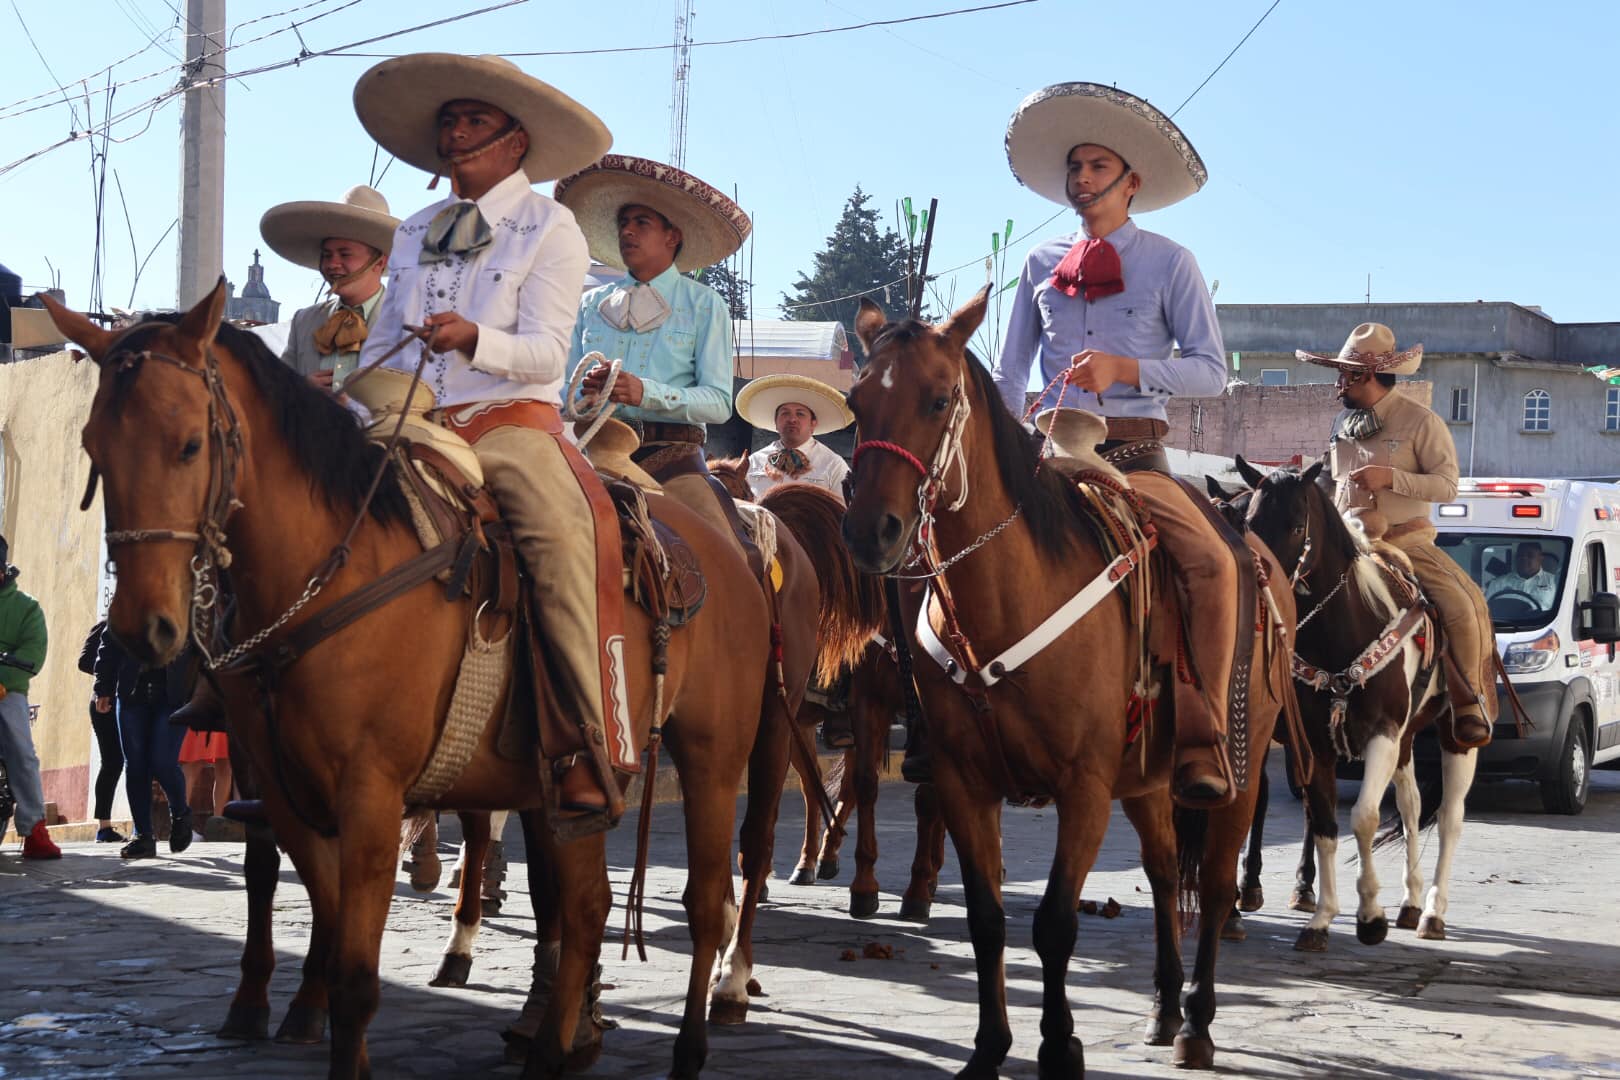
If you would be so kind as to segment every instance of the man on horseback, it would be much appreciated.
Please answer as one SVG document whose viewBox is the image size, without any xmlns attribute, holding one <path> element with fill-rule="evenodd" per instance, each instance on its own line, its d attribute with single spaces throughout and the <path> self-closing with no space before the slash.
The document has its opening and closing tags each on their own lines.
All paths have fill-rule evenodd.
<svg viewBox="0 0 1620 1080">
<path fill-rule="evenodd" d="M 1010 122 L 1006 144 L 1012 172 L 1033 191 L 1079 212 L 1082 231 L 1046 241 L 1030 252 L 1020 278 L 995 380 L 1013 415 L 1024 415 L 1026 387 L 1037 356 L 1045 392 L 1041 405 L 1071 404 L 1103 415 L 1108 428 L 1103 456 L 1126 472 L 1158 528 L 1159 540 L 1171 559 L 1191 623 L 1206 632 L 1185 633 L 1175 684 L 1176 799 L 1197 808 L 1224 805 L 1236 796 L 1225 744 L 1231 703 L 1246 692 L 1247 671 L 1233 678 L 1239 638 L 1252 633 L 1252 611 L 1241 610 L 1239 575 L 1253 576 L 1246 549 L 1239 564 L 1225 529 L 1212 519 L 1205 500 L 1184 490 L 1169 474 L 1160 441 L 1168 430 L 1164 403 L 1171 395 L 1219 396 L 1226 382 L 1222 339 L 1211 299 L 1193 254 L 1165 237 L 1139 229 L 1129 214 L 1163 208 L 1196 193 L 1208 177 L 1204 164 L 1178 127 L 1146 101 L 1108 86 L 1065 82 L 1030 96 Z"/>
<path fill-rule="evenodd" d="M 434 394 L 436 419 L 471 444 L 531 575 L 535 616 L 548 641 L 562 713 L 577 719 L 592 740 L 604 740 L 615 771 L 639 772 L 639 747 L 632 746 L 622 661 L 623 619 L 617 518 L 595 473 L 564 437 L 559 411 L 568 343 L 588 263 L 586 245 L 570 211 L 531 189 L 531 184 L 564 174 L 600 156 L 612 142 L 605 125 L 584 106 L 501 58 L 428 53 L 386 60 L 363 75 L 355 90 L 355 108 L 364 127 L 387 152 L 434 175 L 448 173 L 453 194 L 405 219 L 395 236 L 388 268 L 390 283 L 363 348 L 362 364 L 380 360 L 408 333 L 420 337 L 422 387 Z M 602 813 L 615 804 L 583 751 L 558 760 L 561 809 L 578 813 Z M 408 373 L 418 370 L 418 349 L 408 349 L 387 362 Z"/>
<path fill-rule="evenodd" d="M 1489 744 L 1497 706 L 1493 665 L 1494 634 L 1484 595 L 1464 570 L 1435 546 L 1436 530 L 1430 519 L 1430 504 L 1456 498 L 1459 470 L 1454 441 L 1444 423 L 1434 412 L 1403 394 L 1396 386 L 1396 375 L 1414 373 L 1421 364 L 1422 345 L 1396 351 L 1394 333 L 1382 324 L 1364 323 L 1354 329 L 1337 356 L 1295 351 L 1298 359 L 1339 370 L 1337 385 L 1346 410 L 1336 419 L 1328 455 L 1340 511 L 1358 510 L 1369 537 L 1390 543 L 1408 556 L 1424 593 L 1440 611 L 1452 662 L 1445 665 L 1453 711 L 1453 737 L 1463 749 Z"/>
<path fill-rule="evenodd" d="M 854 421 L 842 396 L 830 386 L 807 376 L 782 373 L 753 379 L 738 394 L 736 412 L 756 428 L 777 432 L 778 440 L 749 456 L 748 481 L 756 500 L 772 487 L 789 482 L 809 483 L 828 490 L 843 501 L 848 466 L 838 454 L 814 439 L 815 432 L 836 432 Z"/>
</svg>

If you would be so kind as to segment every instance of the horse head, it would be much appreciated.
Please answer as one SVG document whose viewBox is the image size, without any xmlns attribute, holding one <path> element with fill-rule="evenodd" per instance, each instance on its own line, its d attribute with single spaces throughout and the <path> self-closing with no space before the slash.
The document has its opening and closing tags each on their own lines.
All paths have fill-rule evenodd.
<svg viewBox="0 0 1620 1080">
<path fill-rule="evenodd" d="M 711 474 L 734 499 L 751 502 L 756 499 L 748 479 L 749 457 L 745 454 L 731 458 L 711 458 L 706 462 Z"/>
<path fill-rule="evenodd" d="M 844 518 L 843 535 L 857 566 L 866 572 L 883 573 L 894 570 L 911 544 L 924 517 L 939 503 L 957 509 L 966 491 L 967 421 L 972 409 L 1000 408 L 999 401 L 984 402 L 978 379 L 971 376 L 967 342 L 985 316 L 989 293 L 986 287 L 937 327 L 913 318 L 892 323 L 879 306 L 863 298 L 854 328 L 868 359 L 847 397 L 861 436 L 854 457 L 851 498 Z"/>
<path fill-rule="evenodd" d="M 1239 455 L 1235 459 L 1239 474 L 1251 487 L 1246 518 L 1249 529 L 1267 545 L 1293 580 L 1297 591 L 1308 592 L 1308 577 L 1334 555 L 1347 535 L 1340 516 L 1316 481 L 1323 465 L 1319 461 L 1303 469 L 1293 467 L 1278 469 L 1266 475 L 1259 472 Z"/>
<path fill-rule="evenodd" d="M 1240 533 L 1248 531 L 1247 512 L 1253 490 L 1246 488 L 1228 488 L 1212 477 L 1205 475 L 1206 489 L 1212 502 L 1225 521 Z"/>
</svg>

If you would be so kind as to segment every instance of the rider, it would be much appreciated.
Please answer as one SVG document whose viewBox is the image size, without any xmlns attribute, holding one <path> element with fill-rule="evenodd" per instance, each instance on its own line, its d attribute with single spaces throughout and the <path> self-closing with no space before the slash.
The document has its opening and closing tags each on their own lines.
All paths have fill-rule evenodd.
<svg viewBox="0 0 1620 1080">
<path fill-rule="evenodd" d="M 27 695 L 31 679 L 44 662 L 48 643 L 46 623 L 38 602 L 17 587 L 18 568 L 8 563 L 9 545 L 5 537 L 0 535 L 0 653 L 8 654 L 26 668 L 0 664 L 0 757 L 4 760 L 15 803 L 15 825 L 17 833 L 25 837 L 22 856 L 28 859 L 60 858 L 61 850 L 48 835 L 41 773 L 30 730 L 30 708 Z"/>
<path fill-rule="evenodd" d="M 1378 323 L 1357 325 L 1337 355 L 1320 355 L 1298 350 L 1298 359 L 1339 370 L 1337 383 L 1345 410 L 1335 421 L 1329 455 L 1340 510 L 1375 511 L 1380 521 L 1370 529 L 1408 556 L 1424 593 L 1439 608 L 1454 665 L 1446 665 L 1448 687 L 1453 707 L 1455 740 L 1464 749 L 1489 744 L 1497 705 L 1492 655 L 1496 643 L 1485 599 L 1476 583 L 1434 543 L 1437 533 L 1430 521 L 1430 504 L 1456 498 L 1459 470 L 1454 441 L 1445 424 L 1434 412 L 1405 395 L 1396 386 L 1396 375 L 1414 373 L 1421 364 L 1422 345 L 1396 351 L 1393 331 Z"/>
<path fill-rule="evenodd" d="M 500 57 L 429 53 L 388 59 L 363 74 L 353 95 L 361 123 L 385 151 L 428 172 L 448 175 L 452 194 L 405 219 L 395 235 L 388 267 L 389 285 L 362 350 L 362 365 L 379 360 L 408 333 L 424 342 L 389 359 L 389 367 L 420 374 L 438 407 L 437 419 L 471 443 L 532 577 L 536 616 L 550 646 L 555 687 L 563 714 L 575 718 L 594 740 L 603 738 L 615 771 L 639 772 L 639 747 L 631 747 L 622 662 L 623 609 L 617 519 L 600 481 L 564 436 L 559 407 L 569 338 L 588 264 L 586 245 L 570 211 L 530 187 L 599 158 L 612 141 L 606 126 L 582 105 Z M 562 810 L 578 813 L 605 813 L 614 802 L 582 752 L 559 760 Z"/>
<path fill-rule="evenodd" d="M 813 438 L 817 431 L 828 433 L 842 429 L 854 420 L 841 394 L 828 385 L 810 377 L 788 372 L 753 379 L 737 395 L 736 412 L 754 427 L 777 432 L 778 440 L 749 456 L 748 482 L 757 500 L 773 487 L 788 482 L 808 483 L 823 488 L 844 501 L 844 483 L 850 469 L 842 457 Z"/>
<path fill-rule="evenodd" d="M 1211 297 L 1192 253 L 1165 237 L 1139 229 L 1130 214 L 1161 209 L 1194 194 L 1208 177 L 1204 164 L 1178 127 L 1146 101 L 1101 84 L 1078 82 L 1050 86 L 1026 98 L 1012 119 L 1005 139 L 1010 165 L 1019 180 L 1039 194 L 1078 211 L 1082 231 L 1045 241 L 1029 253 L 1018 283 L 1004 346 L 993 374 L 1009 410 L 1023 416 L 1029 375 L 1037 356 L 1042 385 L 1068 380 L 1061 401 L 1104 415 L 1108 429 L 1103 455 L 1126 471 L 1156 525 L 1198 627 L 1221 630 L 1186 635 L 1191 677 L 1176 677 L 1174 797 L 1194 807 L 1221 806 L 1236 797 L 1225 744 L 1231 691 L 1244 692 L 1232 679 L 1239 627 L 1237 559 L 1209 516 L 1205 500 L 1191 496 L 1168 473 L 1160 441 L 1168 431 L 1164 401 L 1174 395 L 1219 396 L 1227 382 L 1223 346 Z M 1057 405 L 1059 391 L 1054 386 L 1041 404 Z"/>
<path fill-rule="evenodd" d="M 581 297 L 569 357 L 570 371 L 591 351 L 624 362 L 609 397 L 618 406 L 614 416 L 640 429 L 641 447 L 631 456 L 674 497 L 727 536 L 734 535 L 730 500 L 710 477 L 702 452 L 707 425 L 730 419 L 734 362 L 731 314 L 721 294 L 684 274 L 720 263 L 738 250 L 751 231 L 751 221 L 735 202 L 695 176 L 666 164 L 610 153 L 591 166 L 557 182 L 555 198 L 575 213 L 594 259 L 628 271 L 624 279 L 595 288 Z M 600 363 L 583 380 L 586 395 L 599 394 L 610 370 Z"/>
</svg>

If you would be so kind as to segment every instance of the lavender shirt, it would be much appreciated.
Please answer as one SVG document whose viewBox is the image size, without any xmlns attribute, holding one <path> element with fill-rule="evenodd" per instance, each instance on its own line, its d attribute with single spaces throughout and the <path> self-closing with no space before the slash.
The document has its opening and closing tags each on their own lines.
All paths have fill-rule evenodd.
<svg viewBox="0 0 1620 1080">
<path fill-rule="evenodd" d="M 1130 219 L 1106 237 L 1120 255 L 1125 291 L 1087 303 L 1082 293 L 1071 298 L 1052 286 L 1051 275 L 1081 234 L 1053 238 L 1031 250 L 1019 280 L 1003 349 L 993 375 L 1004 401 L 1015 416 L 1023 416 L 1030 369 L 1039 354 L 1043 387 L 1070 365 L 1072 356 L 1089 348 L 1137 359 L 1140 388 L 1117 383 L 1099 396 L 1070 387 L 1064 395 L 1064 405 L 1087 409 L 1107 416 L 1166 418 L 1164 402 L 1171 396 L 1213 397 L 1223 394 L 1227 377 L 1222 339 L 1213 304 L 1196 261 L 1188 250 L 1160 235 L 1142 230 Z M 1056 405 L 1056 388 L 1040 406 Z M 1182 354 L 1172 356 L 1178 342 Z"/>
</svg>

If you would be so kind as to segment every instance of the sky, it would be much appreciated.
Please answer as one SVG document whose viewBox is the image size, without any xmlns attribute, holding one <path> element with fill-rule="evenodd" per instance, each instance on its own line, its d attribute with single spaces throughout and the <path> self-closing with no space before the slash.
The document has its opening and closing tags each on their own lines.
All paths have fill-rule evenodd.
<svg viewBox="0 0 1620 1080">
<path fill-rule="evenodd" d="M 953 271 L 936 285 L 945 303 L 961 302 L 986 281 L 990 236 L 1012 219 L 1015 244 L 1003 281 L 1037 239 L 1074 230 L 1074 216 L 1021 187 L 1007 169 L 1002 136 L 1020 100 L 1047 84 L 1077 79 L 1111 83 L 1173 111 L 1211 173 L 1198 195 L 1139 221 L 1191 248 L 1222 303 L 1405 302 L 1503 300 L 1539 306 L 1560 322 L 1619 320 L 1620 122 L 1612 79 L 1620 6 L 1608 0 L 1531 5 L 1493 0 L 1365 0 L 1355 5 L 1283 0 L 1208 84 L 1193 93 L 1271 5 L 1271 0 L 1036 0 L 998 10 L 786 40 L 695 47 L 691 52 L 687 168 L 724 191 L 736 190 L 756 225 L 744 258 L 756 316 L 771 317 L 859 184 L 892 222 L 899 199 L 940 200 L 932 269 Z M 279 201 L 335 198 L 385 168 L 351 108 L 355 79 L 382 56 L 414 51 L 527 52 L 669 45 L 676 0 L 624 0 L 608 5 L 529 1 L 413 33 L 228 83 L 225 271 L 240 291 L 255 248 L 264 249 L 265 278 L 284 315 L 317 299 L 318 276 L 270 255 L 257 234 L 260 215 Z M 55 89 L 59 79 L 77 96 L 106 82 L 154 76 L 116 89 L 114 112 L 141 104 L 176 83 L 185 25 L 169 0 L 10 0 L 1 10 L 0 168 L 87 126 L 81 96 L 76 119 Z M 105 305 L 156 309 L 177 303 L 174 233 L 160 239 L 178 214 L 181 106 L 177 98 L 113 127 L 102 225 Z M 89 142 L 81 139 L 0 174 L 0 260 L 35 288 L 58 280 L 75 307 L 88 300 L 97 238 Z M 229 0 L 227 68 L 236 72 L 326 49 L 498 3 L 494 0 Z M 660 51 L 516 58 L 521 67 L 586 103 L 611 128 L 616 152 L 667 160 L 670 153 L 671 53 Z M 970 7 L 985 0 L 696 0 L 693 42 L 809 31 Z M 395 162 L 377 185 L 400 217 L 434 201 L 425 174 Z M 89 99 L 98 119 L 106 96 Z"/>
</svg>

